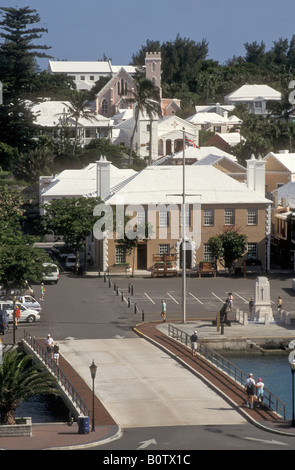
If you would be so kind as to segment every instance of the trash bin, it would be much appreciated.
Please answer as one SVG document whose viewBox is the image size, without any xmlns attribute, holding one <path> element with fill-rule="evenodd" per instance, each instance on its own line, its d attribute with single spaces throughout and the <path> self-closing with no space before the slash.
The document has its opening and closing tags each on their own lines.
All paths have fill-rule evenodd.
<svg viewBox="0 0 295 470">
<path fill-rule="evenodd" d="M 77 270 L 78 274 L 79 275 L 84 275 L 85 273 L 85 267 L 84 266 L 80 266 L 79 268 L 78 266 L 78 272 Z"/>
<path fill-rule="evenodd" d="M 81 434 L 88 434 L 89 432 L 89 417 L 87 416 L 79 416 L 78 419 L 78 433 Z"/>
</svg>

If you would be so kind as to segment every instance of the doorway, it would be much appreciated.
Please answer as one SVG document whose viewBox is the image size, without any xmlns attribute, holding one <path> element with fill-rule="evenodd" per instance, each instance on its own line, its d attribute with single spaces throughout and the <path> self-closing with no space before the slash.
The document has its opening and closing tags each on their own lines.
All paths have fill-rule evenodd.
<svg viewBox="0 0 295 470">
<path fill-rule="evenodd" d="M 185 268 L 187 269 L 191 269 L 192 259 L 192 254 L 191 250 L 192 250 L 191 244 L 190 242 L 186 242 L 185 249 L 186 260 L 185 264 Z M 183 265 L 182 261 L 183 255 L 183 251 L 182 242 L 179 246 L 179 251 L 180 267 L 181 269 Z"/>
<path fill-rule="evenodd" d="M 143 270 L 147 269 L 147 244 L 138 244 L 137 247 L 137 269 L 139 270 Z"/>
</svg>

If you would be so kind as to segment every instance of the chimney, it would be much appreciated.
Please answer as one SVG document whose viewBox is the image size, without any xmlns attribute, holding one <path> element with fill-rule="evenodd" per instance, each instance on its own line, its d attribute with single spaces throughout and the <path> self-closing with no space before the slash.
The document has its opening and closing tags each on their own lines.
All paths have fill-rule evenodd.
<svg viewBox="0 0 295 470">
<path fill-rule="evenodd" d="M 251 159 L 247 160 L 247 184 L 248 188 L 256 192 L 262 196 L 265 196 L 265 166 L 266 162 L 264 161 L 260 155 L 256 161 L 254 154 L 253 156 L 252 154 Z"/>
<path fill-rule="evenodd" d="M 247 160 L 247 185 L 249 189 L 254 190 L 255 186 L 255 166 L 256 160 L 254 154 L 252 154 L 251 159 Z"/>
<path fill-rule="evenodd" d="M 107 161 L 106 157 L 101 156 L 100 160 L 96 162 L 96 181 L 97 197 L 100 197 L 103 201 L 110 193 L 110 168 L 111 162 Z"/>
</svg>

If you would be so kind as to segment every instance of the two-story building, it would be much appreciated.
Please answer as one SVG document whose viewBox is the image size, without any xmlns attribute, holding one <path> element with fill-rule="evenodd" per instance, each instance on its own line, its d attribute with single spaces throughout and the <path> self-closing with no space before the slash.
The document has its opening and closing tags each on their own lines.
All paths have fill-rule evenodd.
<svg viewBox="0 0 295 470">
<path fill-rule="evenodd" d="M 270 257 L 270 231 L 271 201 L 265 197 L 265 161 L 252 158 L 248 161 L 247 174 L 247 183 L 240 183 L 211 165 L 191 165 L 185 168 L 185 218 L 182 217 L 183 187 L 183 165 L 164 166 L 150 166 L 140 172 L 134 177 L 115 190 L 111 190 L 106 202 L 113 210 L 128 210 L 135 227 L 141 222 L 149 222 L 150 237 L 139 241 L 134 253 L 134 269 L 153 269 L 155 254 L 173 254 L 175 258 L 175 269 L 181 269 L 182 239 L 186 240 L 187 268 L 193 268 L 202 261 L 211 261 L 211 256 L 208 241 L 210 237 L 221 233 L 222 227 L 239 229 L 248 239 L 247 251 L 243 259 L 238 262 L 239 267 L 247 257 L 260 260 L 264 270 L 269 269 Z M 117 234 L 109 231 L 97 241 L 96 260 L 100 270 L 104 271 L 113 269 L 125 263 L 133 263 L 132 257 L 117 240 Z M 186 234 L 183 238 L 183 228 Z"/>
<path fill-rule="evenodd" d="M 249 111 L 254 114 L 265 116 L 268 114 L 267 103 L 272 102 L 276 102 L 281 101 L 281 93 L 271 87 L 267 85 L 262 84 L 245 84 L 238 89 L 232 92 L 224 97 L 224 103 L 228 105 L 235 105 L 242 104 L 246 105 Z"/>
</svg>

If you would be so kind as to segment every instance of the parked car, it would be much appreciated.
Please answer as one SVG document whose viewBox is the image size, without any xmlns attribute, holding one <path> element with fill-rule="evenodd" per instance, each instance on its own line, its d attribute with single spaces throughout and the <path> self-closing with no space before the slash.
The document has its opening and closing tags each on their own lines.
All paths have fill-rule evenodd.
<svg viewBox="0 0 295 470">
<path fill-rule="evenodd" d="M 66 258 L 65 267 L 66 269 L 73 270 L 75 268 L 76 264 L 76 256 L 74 255 L 70 255 Z M 79 265 L 79 259 L 78 261 L 78 267 Z"/>
<path fill-rule="evenodd" d="M 43 274 L 43 279 L 42 277 L 43 282 L 54 282 L 56 285 L 59 279 L 59 269 L 57 265 L 53 263 L 43 263 L 43 266 L 47 268 L 46 271 L 47 272 Z"/>
<path fill-rule="evenodd" d="M 39 312 L 41 312 L 42 308 L 38 301 L 36 299 L 29 295 L 18 295 L 17 293 L 16 297 L 17 301 L 18 302 L 25 306 L 26 308 L 35 310 Z M 5 300 L 8 300 L 13 301 L 12 296 L 8 296 L 10 297 L 5 297 L 4 301 Z"/>
<path fill-rule="evenodd" d="M 18 307 L 19 305 L 20 311 L 20 318 L 19 316 L 18 322 L 24 322 L 33 323 L 40 320 L 40 313 L 35 310 L 26 308 L 25 306 L 18 302 L 17 303 Z M 0 310 L 6 310 L 8 317 L 10 323 L 13 322 L 13 301 L 5 300 L 1 300 L 0 303 Z"/>
</svg>

